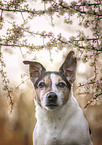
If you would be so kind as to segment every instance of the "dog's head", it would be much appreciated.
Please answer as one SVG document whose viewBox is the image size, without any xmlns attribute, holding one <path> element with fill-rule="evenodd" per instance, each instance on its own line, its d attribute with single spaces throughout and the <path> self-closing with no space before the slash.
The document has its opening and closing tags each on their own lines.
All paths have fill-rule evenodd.
<svg viewBox="0 0 102 145">
<path fill-rule="evenodd" d="M 64 62 L 60 68 L 59 67 L 59 72 L 47 72 L 43 65 L 37 62 L 29 61 L 24 61 L 24 64 L 29 64 L 30 68 L 30 77 L 32 82 L 33 82 L 35 89 L 36 93 L 36 97 L 35 98 L 41 107 L 46 109 L 49 110 L 53 110 L 58 108 L 64 105 L 68 100 L 71 87 L 71 85 L 74 81 L 75 80 L 76 64 L 76 58 L 74 57 L 74 53 L 72 50 L 67 56 Z"/>
</svg>

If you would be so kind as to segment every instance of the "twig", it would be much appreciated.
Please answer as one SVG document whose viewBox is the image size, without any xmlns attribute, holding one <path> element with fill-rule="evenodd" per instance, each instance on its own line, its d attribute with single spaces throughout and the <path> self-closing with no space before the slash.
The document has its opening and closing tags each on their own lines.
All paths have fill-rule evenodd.
<svg viewBox="0 0 102 145">
<path fill-rule="evenodd" d="M 96 94 L 93 99 L 92 99 L 89 101 L 88 102 L 84 108 L 84 109 L 88 107 L 90 105 L 92 105 L 90 104 L 100 96 L 102 95 L 102 91 L 100 94 Z"/>
</svg>

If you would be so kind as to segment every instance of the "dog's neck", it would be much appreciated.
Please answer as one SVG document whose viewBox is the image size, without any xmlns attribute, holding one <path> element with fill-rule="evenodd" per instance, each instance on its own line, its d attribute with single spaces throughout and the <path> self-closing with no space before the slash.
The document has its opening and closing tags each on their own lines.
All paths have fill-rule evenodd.
<svg viewBox="0 0 102 145">
<path fill-rule="evenodd" d="M 60 124 L 57 122 L 63 123 L 61 122 L 66 123 L 62 121 L 64 120 L 64 121 L 71 117 L 71 114 L 72 116 L 74 112 L 75 114 L 76 108 L 77 102 L 72 100 L 74 100 L 74 97 L 73 96 L 70 92 L 69 98 L 67 102 L 64 106 L 59 109 L 53 110 L 55 111 L 51 111 L 41 108 L 41 107 L 37 102 L 35 99 L 36 110 L 36 114 L 37 122 L 39 122 L 39 124 L 42 124 L 44 122 L 45 124 L 45 122 L 50 125 L 54 123 L 55 124 L 54 122 L 56 122 L 57 125 L 57 123 Z M 76 102 L 76 103 L 72 103 L 75 102 Z M 72 108 L 73 106 L 73 110 Z"/>
</svg>

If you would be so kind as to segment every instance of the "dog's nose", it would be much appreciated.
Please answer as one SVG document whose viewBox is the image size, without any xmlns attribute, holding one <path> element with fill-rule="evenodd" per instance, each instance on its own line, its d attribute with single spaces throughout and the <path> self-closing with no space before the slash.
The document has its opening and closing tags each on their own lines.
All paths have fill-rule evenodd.
<svg viewBox="0 0 102 145">
<path fill-rule="evenodd" d="M 57 96 L 56 93 L 52 92 L 50 92 L 47 96 L 47 97 L 49 100 L 50 101 L 56 101 L 57 100 Z"/>
</svg>

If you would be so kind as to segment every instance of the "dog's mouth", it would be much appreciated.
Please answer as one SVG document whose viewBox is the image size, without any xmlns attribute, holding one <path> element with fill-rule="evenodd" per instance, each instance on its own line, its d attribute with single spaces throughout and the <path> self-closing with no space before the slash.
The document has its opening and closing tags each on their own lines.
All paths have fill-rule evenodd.
<svg viewBox="0 0 102 145">
<path fill-rule="evenodd" d="M 46 105 L 47 108 L 52 110 L 57 108 L 58 106 L 58 104 L 52 103 Z"/>
</svg>

